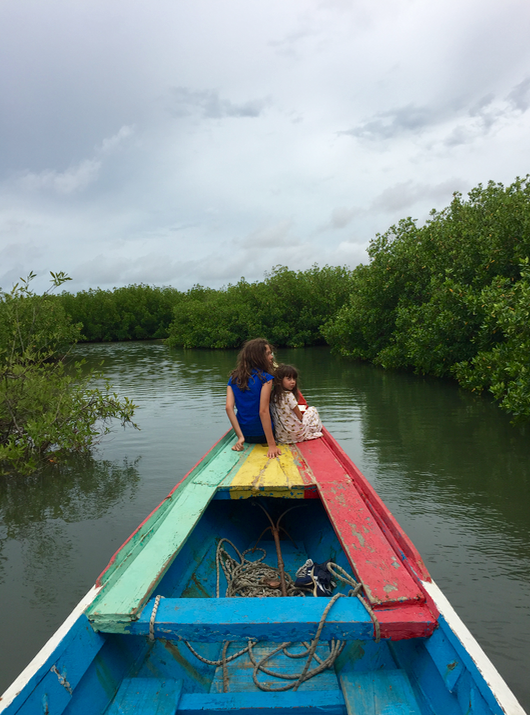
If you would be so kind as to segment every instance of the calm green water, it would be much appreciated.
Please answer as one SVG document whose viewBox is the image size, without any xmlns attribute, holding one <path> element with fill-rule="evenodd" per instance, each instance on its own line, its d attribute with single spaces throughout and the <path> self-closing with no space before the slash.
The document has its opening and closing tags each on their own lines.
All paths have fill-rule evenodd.
<svg viewBox="0 0 530 715">
<path fill-rule="evenodd" d="M 529 713 L 530 687 L 528 683 L 530 628 L 530 429 L 514 429 L 494 405 L 440 381 L 390 373 L 333 357 L 326 348 L 278 352 L 278 359 L 298 365 L 302 376 L 302 389 L 310 404 L 317 406 L 326 425 L 372 483 L 420 551 L 429 570 Z M 0 479 L 0 624 L 3 646 L 0 653 L 0 693 L 5 689 L 86 593 L 118 547 L 229 426 L 224 411 L 226 377 L 236 358 L 233 352 L 171 351 L 159 342 L 87 346 L 78 349 L 94 365 L 104 359 L 105 371 L 119 392 L 135 399 L 141 432 L 117 428 L 104 441 L 94 459 L 78 460 L 26 479 Z"/>
</svg>

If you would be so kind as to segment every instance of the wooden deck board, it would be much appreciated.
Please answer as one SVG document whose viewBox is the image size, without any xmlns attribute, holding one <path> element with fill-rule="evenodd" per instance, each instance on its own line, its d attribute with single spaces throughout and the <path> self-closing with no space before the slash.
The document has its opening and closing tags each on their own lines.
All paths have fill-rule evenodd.
<svg viewBox="0 0 530 715">
<path fill-rule="evenodd" d="M 227 665 L 228 685 L 228 692 L 256 692 L 256 686 L 253 679 L 254 666 L 247 652 Z M 275 673 L 281 673 L 282 675 L 299 676 L 305 665 L 307 658 L 290 658 L 281 651 L 266 661 L 265 667 Z M 303 683 L 299 687 L 298 692 L 315 691 L 333 691 L 339 688 L 336 671 L 332 668 L 327 669 Z M 258 662 L 277 648 L 278 643 L 258 643 L 253 649 L 254 659 Z M 216 670 L 210 689 L 210 693 L 222 693 L 224 686 L 223 667 L 219 666 Z M 279 679 L 260 671 L 258 678 L 259 682 L 273 689 L 286 684 L 286 680 Z M 227 651 L 227 658 L 246 647 L 247 641 L 232 642 Z M 324 661 L 330 654 L 329 643 L 317 647 L 317 655 Z M 299 645 L 294 645 L 286 649 L 292 654 L 306 653 L 306 647 Z M 313 659 L 311 669 L 318 667 L 318 661 Z"/>
<path fill-rule="evenodd" d="M 205 694 L 201 693 L 184 693 L 179 702 L 178 715 L 194 715 L 234 713 L 241 715 L 291 715 L 344 715 L 345 711 L 344 698 L 339 688 L 331 691 L 287 692 L 274 693 L 270 692 L 253 692 Z"/>
<path fill-rule="evenodd" d="M 383 713 L 387 715 L 422 715 L 406 673 L 401 670 L 380 670 L 373 672 L 348 673 L 341 675 L 340 679 L 348 715 L 379 715 Z"/>
<path fill-rule="evenodd" d="M 318 490 L 331 522 L 352 567 L 358 578 L 362 581 L 371 604 L 376 606 L 400 603 L 423 602 L 425 597 L 418 583 L 414 581 L 392 548 L 365 502 L 357 490 L 353 481 L 322 439 L 299 443 L 297 446 L 313 473 Z"/>
<path fill-rule="evenodd" d="M 146 715 L 175 715 L 182 688 L 182 682 L 170 679 L 146 678 L 126 678 L 122 683 L 113 703 L 107 711 L 107 715 Z"/>
<path fill-rule="evenodd" d="M 299 452 L 290 445 L 280 445 L 282 452 L 277 459 L 268 459 L 267 454 L 268 446 L 256 444 L 252 447 L 243 463 L 226 478 L 220 486 L 221 491 L 228 490 L 231 499 L 238 499 L 251 497 L 256 495 L 295 498 L 304 498 L 305 489 L 312 483 L 302 466 Z"/>
</svg>

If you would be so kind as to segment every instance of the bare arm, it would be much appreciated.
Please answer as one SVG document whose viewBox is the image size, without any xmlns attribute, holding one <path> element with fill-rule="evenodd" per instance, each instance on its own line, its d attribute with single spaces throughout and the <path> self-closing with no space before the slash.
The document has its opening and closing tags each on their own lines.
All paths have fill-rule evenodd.
<svg viewBox="0 0 530 715">
<path fill-rule="evenodd" d="M 303 415 L 298 406 L 298 405 L 292 409 L 297 418 L 302 422 L 303 420 Z"/>
<path fill-rule="evenodd" d="M 227 386 L 226 408 L 226 412 L 230 422 L 238 438 L 237 442 L 231 449 L 235 451 L 242 451 L 244 448 L 244 437 L 242 432 L 234 410 L 235 404 L 235 400 L 233 390 L 231 386 Z"/>
<path fill-rule="evenodd" d="M 269 459 L 277 457 L 281 454 L 281 450 L 277 446 L 274 438 L 269 408 L 271 391 L 272 389 L 272 380 L 264 384 L 263 384 L 260 395 L 260 407 L 259 414 L 265 436 L 267 440 L 268 447 L 268 451 L 267 455 Z"/>
</svg>

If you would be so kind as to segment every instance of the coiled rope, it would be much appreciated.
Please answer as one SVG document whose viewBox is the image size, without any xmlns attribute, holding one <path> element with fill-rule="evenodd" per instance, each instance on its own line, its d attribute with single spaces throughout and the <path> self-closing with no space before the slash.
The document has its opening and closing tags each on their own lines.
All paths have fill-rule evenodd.
<svg viewBox="0 0 530 715">
<path fill-rule="evenodd" d="M 216 553 L 216 597 L 220 598 L 220 572 L 222 568 L 227 581 L 226 597 L 279 597 L 283 595 L 280 590 L 280 576 L 279 569 L 262 563 L 267 554 L 263 548 L 258 547 L 240 552 L 230 540 L 224 538 L 219 541 Z M 292 578 L 285 572 L 286 587 L 288 596 L 305 596 L 304 590 L 295 587 Z M 230 555 L 222 545 L 228 543 L 234 550 L 239 558 L 239 562 Z M 262 556 L 254 560 L 247 559 L 245 555 L 261 550 Z"/>
<path fill-rule="evenodd" d="M 335 578 L 352 587 L 348 594 L 339 593 L 332 597 L 323 612 L 314 638 L 310 644 L 303 642 L 304 652 L 296 654 L 289 652 L 288 648 L 294 646 L 294 642 L 285 642 L 257 661 L 253 650 L 258 640 L 248 639 L 247 646 L 231 656 L 227 657 L 227 651 L 231 641 L 224 641 L 220 660 L 209 660 L 197 653 L 188 641 L 183 640 L 191 652 L 204 664 L 222 668 L 223 678 L 223 693 L 228 691 L 228 676 L 227 665 L 248 652 L 253 668 L 253 680 L 257 688 L 263 691 L 278 692 L 298 689 L 300 685 L 332 666 L 347 643 L 334 639 L 330 639 L 330 652 L 328 658 L 322 659 L 316 654 L 322 630 L 329 612 L 338 599 L 342 597 L 357 597 L 368 612 L 374 624 L 376 642 L 380 641 L 380 625 L 374 612 L 366 600 L 361 594 L 362 583 L 355 581 L 341 566 L 328 561 L 328 569 Z M 224 538 L 219 541 L 216 554 L 216 597 L 220 598 L 220 571 L 223 570 L 227 581 L 226 597 L 276 597 L 281 595 L 279 588 L 279 570 L 262 562 L 266 556 L 265 550 L 261 548 L 262 556 L 253 561 L 246 558 L 246 554 L 253 552 L 257 549 L 250 549 L 240 552 L 230 540 Z M 266 663 L 281 650 L 287 657 L 295 659 L 307 658 L 304 667 L 299 675 L 275 672 L 265 667 Z M 258 675 L 260 671 L 271 677 L 294 681 L 283 686 L 275 687 L 259 682 Z M 296 587 L 290 575 L 284 573 L 288 596 L 305 596 L 304 591 Z M 149 639 L 154 642 L 154 624 L 161 596 L 157 595 L 149 623 Z M 229 544 L 234 550 L 239 558 L 239 563 L 223 548 L 225 543 Z M 310 670 L 311 663 L 314 658 L 319 665 Z M 312 570 L 310 574 L 316 591 L 316 583 Z"/>
</svg>

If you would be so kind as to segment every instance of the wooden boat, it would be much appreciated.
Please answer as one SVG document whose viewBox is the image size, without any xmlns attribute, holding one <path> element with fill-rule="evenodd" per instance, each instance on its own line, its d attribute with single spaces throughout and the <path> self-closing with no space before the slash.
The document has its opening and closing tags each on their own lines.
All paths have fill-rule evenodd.
<svg viewBox="0 0 530 715">
<path fill-rule="evenodd" d="M 231 430 L 205 455 L 119 549 L 86 597 L 0 700 L 0 712 L 10 715 L 120 713 L 323 713 L 364 713 L 449 715 L 498 713 L 523 714 L 523 709 L 429 575 L 419 555 L 374 490 L 328 432 L 320 439 L 283 447 L 281 457 L 268 461 L 265 446 L 249 444 L 241 454 L 230 449 L 236 439 Z M 314 597 L 330 563 L 336 579 L 333 595 Z M 269 597 L 244 596 L 252 581 Z M 293 583 L 297 571 L 306 582 L 303 598 Z M 239 597 L 226 597 L 228 587 Z"/>
</svg>

